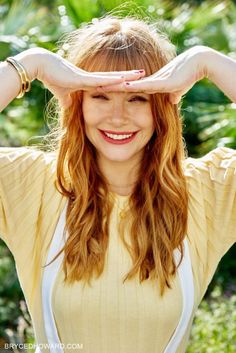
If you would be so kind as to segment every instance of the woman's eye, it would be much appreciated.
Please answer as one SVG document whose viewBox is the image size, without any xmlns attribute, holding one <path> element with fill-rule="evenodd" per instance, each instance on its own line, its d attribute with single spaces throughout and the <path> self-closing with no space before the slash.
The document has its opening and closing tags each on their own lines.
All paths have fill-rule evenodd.
<svg viewBox="0 0 236 353">
<path fill-rule="evenodd" d="M 109 100 L 108 99 L 106 96 L 100 94 L 98 95 L 93 95 L 92 98 L 97 99 Z"/>
<path fill-rule="evenodd" d="M 148 101 L 145 97 L 141 96 L 136 96 L 132 97 L 129 101 L 132 101 L 130 102 L 134 101 L 147 102 Z"/>
</svg>

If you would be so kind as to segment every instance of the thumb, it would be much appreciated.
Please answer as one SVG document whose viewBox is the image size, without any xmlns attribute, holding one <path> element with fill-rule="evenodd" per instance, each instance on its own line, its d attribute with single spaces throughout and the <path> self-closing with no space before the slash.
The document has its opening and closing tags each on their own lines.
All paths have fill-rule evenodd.
<svg viewBox="0 0 236 353">
<path fill-rule="evenodd" d="M 169 101 L 173 104 L 178 104 L 180 101 L 182 96 L 180 95 L 182 94 L 174 93 L 170 93 L 169 96 Z"/>
<path fill-rule="evenodd" d="M 64 109 L 68 109 L 71 105 L 72 103 L 72 99 L 70 95 L 65 95 L 67 96 L 61 96 L 57 97 L 60 107 Z"/>
</svg>

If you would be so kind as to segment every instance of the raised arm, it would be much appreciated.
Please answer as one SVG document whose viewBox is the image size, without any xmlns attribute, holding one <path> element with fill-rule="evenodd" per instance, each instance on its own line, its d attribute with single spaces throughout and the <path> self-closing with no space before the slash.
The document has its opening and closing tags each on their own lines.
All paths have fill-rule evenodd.
<svg viewBox="0 0 236 353">
<path fill-rule="evenodd" d="M 43 82 L 44 84 L 58 99 L 61 105 L 65 108 L 69 106 L 71 102 L 70 94 L 75 91 L 82 90 L 88 90 L 95 87 L 105 85 L 116 84 L 128 79 L 128 81 L 135 80 L 141 77 L 145 74 L 142 70 L 136 70 L 121 72 L 87 72 L 77 67 L 62 57 L 43 48 L 32 48 L 18 54 L 14 57 L 24 68 L 30 81 L 37 79 Z M 20 77 L 16 69 L 9 62 L 2 62 L 0 65 L 0 111 L 2 111 L 19 93 L 21 89 L 21 82 Z"/>
<path fill-rule="evenodd" d="M 21 82 L 20 77 L 17 72 L 15 68 L 9 63 L 5 61 L 0 63 L 0 93 L 1 91 L 0 98 L 0 112 L 17 96 L 20 91 L 21 87 Z M 36 67 L 32 59 L 32 53 L 29 51 L 25 51 L 15 56 L 15 59 L 21 63 L 27 70 L 28 77 L 32 82 L 36 77 Z"/>
<path fill-rule="evenodd" d="M 98 90 L 109 91 L 145 92 L 150 94 L 159 92 L 164 93 L 169 93 L 170 100 L 173 104 L 177 104 L 185 93 L 198 81 L 206 77 L 207 77 L 234 102 L 236 102 L 236 61 L 229 57 L 211 48 L 204 46 L 195 46 L 180 54 L 154 74 L 137 81 L 131 82 L 124 82 L 119 84 L 98 88 Z"/>
<path fill-rule="evenodd" d="M 208 50 L 203 59 L 205 63 L 205 68 L 208 78 L 220 89 L 234 102 L 236 103 L 236 61 L 229 57 L 215 50 L 211 49 Z"/>
</svg>

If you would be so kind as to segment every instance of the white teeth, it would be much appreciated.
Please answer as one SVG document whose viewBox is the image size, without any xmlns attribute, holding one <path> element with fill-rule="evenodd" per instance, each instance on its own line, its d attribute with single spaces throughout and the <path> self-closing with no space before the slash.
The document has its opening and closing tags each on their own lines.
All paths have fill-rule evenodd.
<svg viewBox="0 0 236 353">
<path fill-rule="evenodd" d="M 128 138 L 132 136 L 134 134 L 124 135 L 120 135 L 112 134 L 104 132 L 106 136 L 110 137 L 111 138 L 116 140 L 120 140 Z"/>
</svg>

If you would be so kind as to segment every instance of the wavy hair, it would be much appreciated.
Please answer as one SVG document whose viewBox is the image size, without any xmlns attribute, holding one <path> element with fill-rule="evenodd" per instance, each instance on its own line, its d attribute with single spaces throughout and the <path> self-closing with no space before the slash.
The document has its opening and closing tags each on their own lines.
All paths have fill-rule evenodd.
<svg viewBox="0 0 236 353">
<path fill-rule="evenodd" d="M 128 200 L 129 206 L 119 224 L 119 230 L 121 238 L 132 259 L 132 267 L 122 280 L 125 281 L 138 275 L 140 283 L 145 280 L 154 279 L 159 281 L 160 294 L 163 295 L 166 288 L 171 288 L 171 279 L 176 273 L 178 265 L 174 263 L 173 250 L 179 247 L 183 258 L 183 240 L 186 234 L 187 224 L 188 194 L 182 163 L 187 154 L 182 134 L 182 121 L 178 106 L 170 103 L 167 94 L 151 94 L 151 106 L 155 130 L 144 152 L 136 183 Z M 68 235 L 64 248 L 63 268 L 65 275 L 64 281 L 68 283 L 83 280 L 89 284 L 94 275 L 98 278 L 103 271 L 109 238 L 109 222 L 113 204 L 109 194 L 107 180 L 100 170 L 96 161 L 96 150 L 85 134 L 82 106 L 82 91 L 72 93 L 72 104 L 67 110 L 61 110 L 59 118 L 59 137 L 57 159 L 57 175 L 56 186 L 59 192 L 69 199 L 66 220 L 66 228 Z M 114 71 L 144 68 L 148 77 L 169 62 L 176 55 L 174 47 L 165 35 L 158 31 L 155 26 L 133 17 L 122 18 L 110 15 L 94 21 L 70 33 L 64 41 L 62 47 L 67 49 L 66 58 L 75 65 L 87 71 Z M 129 243 L 124 235 L 129 224 Z"/>
</svg>

